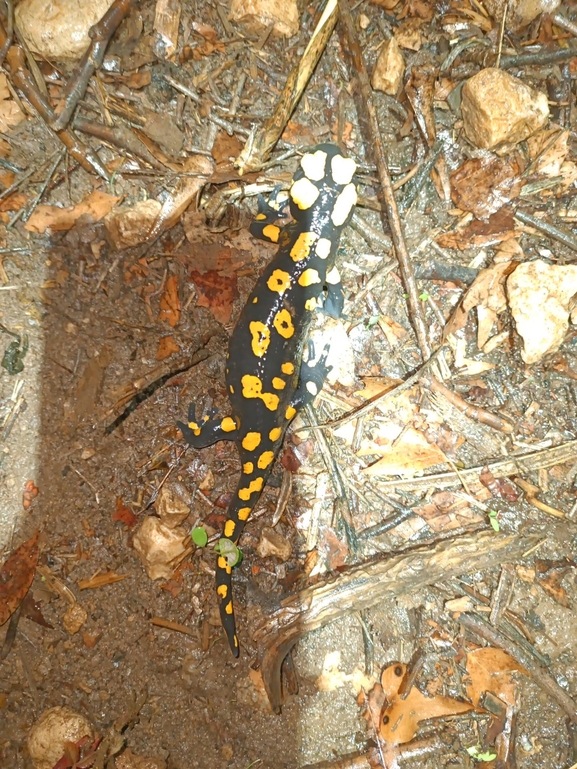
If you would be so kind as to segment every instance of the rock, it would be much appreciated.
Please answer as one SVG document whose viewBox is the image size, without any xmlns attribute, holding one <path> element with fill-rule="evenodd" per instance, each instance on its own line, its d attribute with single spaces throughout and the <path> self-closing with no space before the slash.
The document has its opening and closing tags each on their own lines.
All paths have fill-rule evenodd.
<svg viewBox="0 0 577 769">
<path fill-rule="evenodd" d="M 173 483 L 168 485 L 163 486 L 160 491 L 154 506 L 160 519 L 168 528 L 173 529 L 180 525 L 188 516 L 190 512 L 190 496 L 184 486 L 179 483 Z"/>
<path fill-rule="evenodd" d="M 546 354 L 558 350 L 563 341 L 568 328 L 571 298 L 577 293 L 577 265 L 550 265 L 541 260 L 521 263 L 507 279 L 507 291 L 510 308 L 519 334 L 523 339 L 524 346 L 522 357 L 526 364 L 536 363 Z"/>
<path fill-rule="evenodd" d="M 73 603 L 66 611 L 63 618 L 63 624 L 66 631 L 71 635 L 72 635 L 78 632 L 86 622 L 88 616 L 86 611 L 79 603 Z"/>
<path fill-rule="evenodd" d="M 271 556 L 275 556 L 284 562 L 288 561 L 292 553 L 292 549 L 289 541 L 270 527 L 264 527 L 262 531 L 261 538 L 258 544 L 257 549 L 258 554 L 263 558 Z"/>
<path fill-rule="evenodd" d="M 15 15 L 17 27 L 31 51 L 49 60 L 75 61 L 81 58 L 90 44 L 89 29 L 99 21 L 112 4 L 113 0 L 23 0 L 16 6 Z"/>
<path fill-rule="evenodd" d="M 103 220 L 111 240 L 116 250 L 121 250 L 145 242 L 147 237 L 158 217 L 162 207 L 161 203 L 155 200 L 150 200 L 139 201 L 132 206 L 112 210 Z"/>
<path fill-rule="evenodd" d="M 67 742 L 76 743 L 84 737 L 94 738 L 94 734 L 92 726 L 84 716 L 66 707 L 62 706 L 52 708 L 44 712 L 30 730 L 27 740 L 28 750 L 35 769 L 52 769 L 64 755 Z"/>
<path fill-rule="evenodd" d="M 508 3 L 506 20 L 505 25 L 507 31 L 516 31 L 527 25 L 542 13 L 554 13 L 557 8 L 560 4 L 560 0 L 484 0 L 484 6 L 487 11 L 500 26 L 504 10 Z"/>
<path fill-rule="evenodd" d="M 373 89 L 384 92 L 392 96 L 396 96 L 400 89 L 405 69 L 405 63 L 399 45 L 394 37 L 384 43 L 379 54 L 372 76 L 372 85 Z"/>
<path fill-rule="evenodd" d="M 176 560 L 185 552 L 186 548 L 185 540 L 189 537 L 186 531 L 183 527 L 170 528 L 164 524 L 156 517 L 148 516 L 134 535 L 133 545 L 142 561 L 148 575 L 150 579 L 169 579 L 172 575 L 177 564 Z"/>
<path fill-rule="evenodd" d="M 273 31 L 284 37 L 293 37 L 299 30 L 299 15 L 296 0 L 232 0 L 229 19 L 238 23 L 248 31 L 257 34 L 261 33 L 264 29 L 274 24 Z"/>
<path fill-rule="evenodd" d="M 488 67 L 470 78 L 463 87 L 461 108 L 463 117 L 465 134 L 474 145 L 480 148 L 493 149 L 503 145 L 514 145 L 528 137 L 547 123 L 549 114 L 547 95 L 531 88 L 518 79 L 499 69 Z"/>
</svg>

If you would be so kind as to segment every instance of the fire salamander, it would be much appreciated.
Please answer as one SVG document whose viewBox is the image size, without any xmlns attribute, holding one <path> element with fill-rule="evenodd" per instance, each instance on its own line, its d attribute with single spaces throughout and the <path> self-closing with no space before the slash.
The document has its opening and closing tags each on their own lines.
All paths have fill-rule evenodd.
<svg viewBox="0 0 577 769">
<path fill-rule="evenodd" d="M 178 423 L 186 441 L 199 450 L 219 440 L 236 440 L 242 464 L 242 472 L 237 490 L 228 510 L 222 537 L 237 543 L 268 479 L 288 426 L 299 409 L 313 400 L 322 386 L 327 373 L 326 349 L 314 365 L 301 364 L 305 339 L 313 311 L 319 309 L 336 318 L 342 313 L 344 295 L 334 261 L 341 233 L 349 219 L 357 198 L 353 177 L 356 167 L 354 160 L 344 157 L 334 144 L 321 144 L 309 150 L 301 159 L 290 188 L 288 200 L 293 221 L 281 228 L 273 223 L 283 217 L 279 212 L 283 204 L 278 193 L 268 202 L 260 201 L 258 214 L 251 227 L 252 234 L 279 244 L 279 251 L 260 277 L 241 314 L 231 338 L 227 357 L 226 380 L 232 411 L 230 416 L 219 418 L 212 414 L 197 421 L 194 404 L 190 405 L 187 423 Z M 219 554 L 216 572 L 216 586 L 222 623 L 234 656 L 238 658 L 239 650 L 231 593 L 231 568 L 224 556 Z"/>
</svg>

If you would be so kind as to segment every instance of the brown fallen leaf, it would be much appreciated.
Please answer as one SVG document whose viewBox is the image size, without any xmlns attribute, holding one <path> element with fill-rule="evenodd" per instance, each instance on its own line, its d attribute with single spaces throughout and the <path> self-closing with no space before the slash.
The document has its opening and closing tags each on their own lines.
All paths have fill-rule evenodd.
<svg viewBox="0 0 577 769">
<path fill-rule="evenodd" d="M 172 335 L 171 335 L 160 338 L 156 354 L 156 360 L 163 360 L 171 355 L 179 352 L 180 348 Z"/>
<path fill-rule="evenodd" d="M 479 158 L 473 158 L 466 161 L 450 175 L 451 189 L 451 197 L 454 204 L 464 211 L 470 211 L 478 219 L 485 220 L 519 195 L 523 182 L 520 176 L 521 168 L 518 159 L 514 156 L 510 156 L 506 159 L 493 156 L 485 157 Z"/>
<path fill-rule="evenodd" d="M 473 705 L 456 699 L 439 695 L 428 697 L 421 693 L 419 689 L 413 686 L 403 700 L 399 695 L 399 690 L 407 672 L 407 665 L 400 663 L 394 663 L 384 669 L 381 679 L 381 684 L 386 701 L 380 715 L 379 726 L 380 735 L 385 741 L 396 744 L 409 742 L 415 735 L 420 723 L 429 719 L 469 712 L 473 709 Z"/>
<path fill-rule="evenodd" d="M 404 431 L 400 439 L 392 443 L 384 444 L 378 448 L 384 455 L 381 459 L 363 470 L 364 474 L 368 476 L 385 475 L 407 475 L 447 461 L 445 454 L 435 444 L 430 444 L 422 433 L 411 427 Z"/>
<path fill-rule="evenodd" d="M 130 509 L 124 503 L 122 497 L 118 496 L 116 498 L 116 507 L 112 515 L 112 520 L 124 523 L 128 526 L 131 527 L 135 525 L 138 519 Z"/>
<path fill-rule="evenodd" d="M 477 707 L 480 699 L 484 692 L 490 692 L 512 707 L 516 705 L 516 691 L 517 685 L 511 674 L 515 671 L 528 675 L 527 671 L 508 654 L 501 649 L 490 647 L 477 649 L 467 654 L 466 668 L 470 677 L 470 681 L 466 686 L 467 695 L 473 704 Z"/>
<path fill-rule="evenodd" d="M 18 607 L 26 595 L 33 580 L 38 559 L 38 544 L 39 532 L 37 531 L 30 539 L 14 550 L 0 569 L 0 626 L 4 624 Z"/>
<path fill-rule="evenodd" d="M 175 275 L 170 275 L 166 281 L 163 293 L 160 302 L 159 321 L 168 323 L 171 327 L 175 327 L 180 319 L 181 305 L 178 293 L 178 277 Z"/>
<path fill-rule="evenodd" d="M 107 215 L 121 198 L 97 190 L 89 194 L 81 203 L 69 208 L 62 208 L 57 206 L 45 205 L 38 206 L 27 221 L 25 229 L 31 232 L 42 234 L 48 230 L 55 231 L 61 231 L 70 230 L 81 216 L 88 214 L 92 217 L 93 221 L 99 221 Z"/>
<path fill-rule="evenodd" d="M 510 240 L 516 237 L 518 233 L 515 229 L 515 222 L 511 209 L 505 206 L 485 221 L 474 219 L 464 226 L 439 235 L 434 239 L 442 248 L 454 248 L 464 250 L 473 247 L 486 247 Z"/>
<path fill-rule="evenodd" d="M 562 606 L 569 608 L 570 604 L 565 588 L 561 585 L 562 581 L 568 572 L 576 567 L 575 561 L 566 558 L 555 561 L 540 559 L 535 560 L 536 574 L 536 580 L 543 590 Z"/>
<path fill-rule="evenodd" d="M 233 302 L 239 296 L 238 292 L 236 275 L 228 276 L 214 270 L 203 272 L 192 270 L 190 274 L 198 291 L 198 306 L 209 308 L 216 320 L 223 324 L 228 323 L 232 314 Z"/>
<path fill-rule="evenodd" d="M 34 500 L 39 494 L 39 489 L 31 479 L 26 482 L 24 490 L 23 495 L 22 505 L 24 510 L 29 510 L 33 504 Z"/>
</svg>

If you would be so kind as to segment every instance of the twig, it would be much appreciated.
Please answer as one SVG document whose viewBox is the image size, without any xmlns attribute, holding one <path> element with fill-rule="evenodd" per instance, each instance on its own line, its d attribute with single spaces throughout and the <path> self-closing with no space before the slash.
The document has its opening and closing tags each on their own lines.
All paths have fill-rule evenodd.
<svg viewBox="0 0 577 769">
<path fill-rule="evenodd" d="M 264 125 L 251 136 L 235 162 L 240 175 L 261 169 L 263 163 L 267 161 L 271 152 L 281 135 L 307 84 L 323 52 L 336 24 L 337 18 L 337 0 L 328 0 L 327 4 L 300 61 L 289 74 L 284 88 L 271 116 Z"/>
<path fill-rule="evenodd" d="M 523 223 L 536 228 L 550 237 L 567 246 L 577 252 L 577 240 L 572 233 L 565 229 L 557 227 L 543 220 L 518 210 L 514 212 L 514 217 Z"/>
<path fill-rule="evenodd" d="M 482 471 L 487 467 L 496 478 L 500 478 L 521 473 L 527 474 L 535 470 L 549 467 L 569 461 L 574 461 L 577 457 L 577 440 L 573 440 L 559 446 L 512 457 L 468 469 L 461 469 L 458 474 L 454 472 L 442 473 L 405 480 L 378 481 L 379 489 L 388 488 L 400 491 L 415 491 L 434 487 L 438 489 L 447 488 L 456 484 L 460 484 L 462 479 L 469 483 L 477 482 Z"/>
<path fill-rule="evenodd" d="M 423 359 L 427 360 L 431 355 L 423 309 L 410 259 L 405 241 L 400 217 L 394 194 L 385 151 L 370 83 L 347 0 L 339 0 L 339 11 L 341 23 L 341 36 L 343 48 L 351 58 L 357 98 L 357 109 L 359 113 L 359 122 L 366 135 L 366 143 L 374 158 L 380 182 L 381 214 L 384 229 L 389 225 L 404 287 L 408 296 L 408 306 L 411 321 Z"/>
<path fill-rule="evenodd" d="M 49 123 L 54 132 L 59 132 L 67 126 L 78 103 L 85 93 L 90 79 L 94 73 L 102 64 L 107 47 L 112 36 L 136 0 L 115 0 L 98 23 L 90 28 L 89 35 L 92 41 L 77 67 L 75 76 L 69 79 L 62 93 L 61 107 L 58 108 Z"/>
</svg>

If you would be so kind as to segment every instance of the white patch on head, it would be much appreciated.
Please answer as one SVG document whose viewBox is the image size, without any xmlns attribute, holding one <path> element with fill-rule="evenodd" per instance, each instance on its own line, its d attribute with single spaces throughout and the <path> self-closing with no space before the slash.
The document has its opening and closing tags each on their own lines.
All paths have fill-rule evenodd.
<svg viewBox="0 0 577 769">
<path fill-rule="evenodd" d="M 327 153 L 322 150 L 317 150 L 316 152 L 305 154 L 301 159 L 301 166 L 307 178 L 314 181 L 319 181 L 323 179 L 325 175 Z"/>
<path fill-rule="evenodd" d="M 354 160 L 350 158 L 346 158 L 341 155 L 337 155 L 332 158 L 331 163 L 331 169 L 332 177 L 335 183 L 345 185 L 351 182 L 353 176 L 356 170 L 356 164 Z"/>
<path fill-rule="evenodd" d="M 325 280 L 326 284 L 335 285 L 341 282 L 340 274 L 335 266 L 327 274 Z"/>
<path fill-rule="evenodd" d="M 309 393 L 315 397 L 318 393 L 318 388 L 315 382 L 311 381 L 310 381 L 306 383 L 306 388 Z"/>
<path fill-rule="evenodd" d="M 293 183 L 290 192 L 290 197 L 300 210 L 304 210 L 309 209 L 316 201 L 320 193 L 319 189 L 307 178 L 305 177 L 298 180 Z"/>
<path fill-rule="evenodd" d="M 320 238 L 317 243 L 315 249 L 316 255 L 321 259 L 325 259 L 329 256 L 331 249 L 331 241 L 326 238 Z"/>
<path fill-rule="evenodd" d="M 357 201 L 357 195 L 355 185 L 352 183 L 346 185 L 342 192 L 340 193 L 335 202 L 331 217 L 332 221 L 335 226 L 340 226 L 344 224 Z"/>
</svg>

